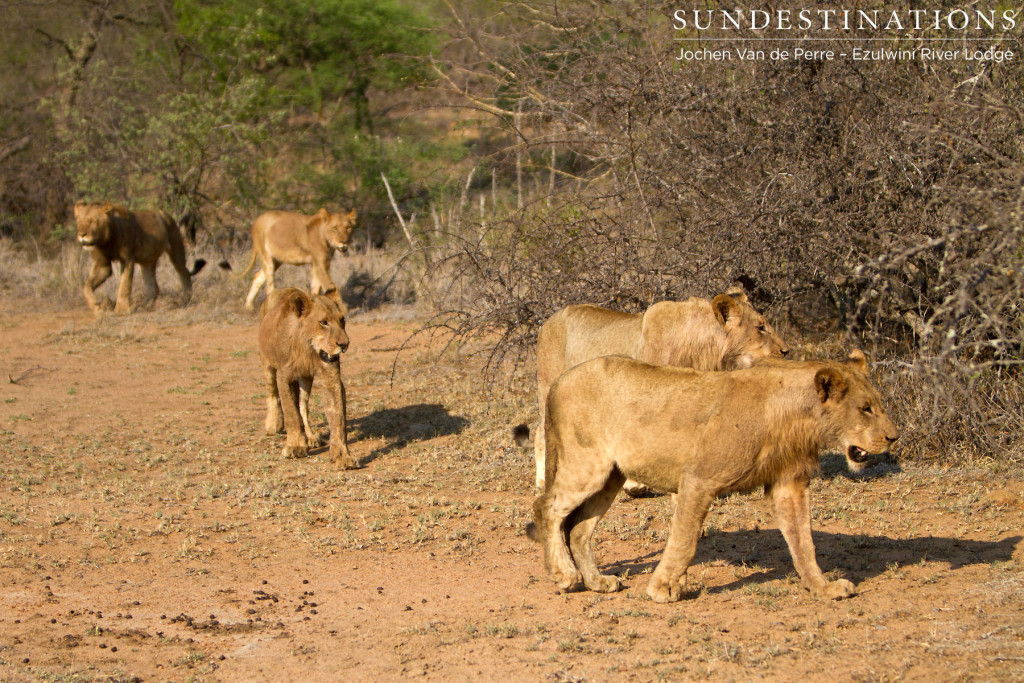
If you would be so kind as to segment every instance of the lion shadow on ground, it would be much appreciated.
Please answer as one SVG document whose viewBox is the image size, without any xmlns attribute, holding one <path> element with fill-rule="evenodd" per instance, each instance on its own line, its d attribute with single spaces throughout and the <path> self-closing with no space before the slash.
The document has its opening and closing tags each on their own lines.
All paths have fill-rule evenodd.
<svg viewBox="0 0 1024 683">
<path fill-rule="evenodd" d="M 469 424 L 469 420 L 461 416 L 450 414 L 446 408 L 439 404 L 416 404 L 398 408 L 381 409 L 367 415 L 348 421 L 349 443 L 372 439 L 384 439 L 386 443 L 359 459 L 361 467 L 382 456 L 404 447 L 410 443 L 460 433 Z"/>
<path fill-rule="evenodd" d="M 858 534 L 845 534 L 814 531 L 813 536 L 819 565 L 825 574 L 833 570 L 856 584 L 895 569 L 907 567 L 923 562 L 942 562 L 952 571 L 970 565 L 981 565 L 1010 561 L 1016 548 L 1024 538 L 1019 535 L 992 542 L 933 536 L 904 539 Z M 700 564 L 715 562 L 737 567 L 756 567 L 760 570 L 725 584 L 707 587 L 706 592 L 714 594 L 783 579 L 796 570 L 782 534 L 777 529 L 726 531 L 715 530 L 699 540 L 696 553 L 689 572 L 692 582 Z M 633 576 L 654 570 L 663 555 L 660 550 L 640 557 L 605 565 L 604 570 L 612 574 Z M 688 597 L 696 597 L 692 590 Z"/>
</svg>

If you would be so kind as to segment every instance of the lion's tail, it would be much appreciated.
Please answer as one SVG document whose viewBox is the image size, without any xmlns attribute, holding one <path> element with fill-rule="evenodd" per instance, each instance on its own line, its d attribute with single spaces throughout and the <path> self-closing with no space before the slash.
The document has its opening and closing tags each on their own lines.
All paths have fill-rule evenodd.
<svg viewBox="0 0 1024 683">
<path fill-rule="evenodd" d="M 256 249 L 252 248 L 250 256 L 250 260 L 244 269 L 237 274 L 238 278 L 245 278 L 257 260 L 257 256 Z"/>
<path fill-rule="evenodd" d="M 524 423 L 516 425 L 513 429 L 513 438 L 516 445 L 523 448 L 528 448 L 531 444 L 529 426 Z"/>
<path fill-rule="evenodd" d="M 540 542 L 540 540 L 535 522 L 531 521 L 532 522 L 528 522 L 525 528 L 525 535 L 531 540 L 536 542 Z"/>
</svg>

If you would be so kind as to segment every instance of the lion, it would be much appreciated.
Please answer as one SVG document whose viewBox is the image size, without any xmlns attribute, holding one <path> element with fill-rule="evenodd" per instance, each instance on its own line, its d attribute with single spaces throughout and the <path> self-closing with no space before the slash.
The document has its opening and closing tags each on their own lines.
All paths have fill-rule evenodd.
<svg viewBox="0 0 1024 683">
<path fill-rule="evenodd" d="M 346 395 L 340 372 L 340 354 L 346 352 L 350 342 L 345 330 L 345 310 L 335 300 L 323 295 L 309 295 L 295 287 L 272 291 L 261 307 L 258 334 L 260 353 L 268 396 L 265 430 L 271 436 L 286 430 L 286 443 L 282 451 L 285 458 L 305 457 L 310 446 L 320 446 L 320 440 L 310 427 L 308 415 L 308 401 L 314 378 L 319 373 L 323 384 L 331 394 L 331 404 L 327 411 L 329 438 L 329 454 L 333 464 L 348 469 L 359 467 L 357 461 L 350 455 L 347 443 Z"/>
<path fill-rule="evenodd" d="M 347 212 L 331 213 L 322 208 L 312 216 L 283 211 L 268 211 L 257 217 L 252 226 L 253 249 L 250 261 L 243 273 L 248 273 L 258 258 L 261 266 L 252 283 L 245 304 L 247 309 L 252 310 L 260 288 L 265 284 L 268 297 L 275 287 L 275 272 L 281 264 L 300 265 L 311 264 L 311 294 L 327 295 L 341 302 L 337 287 L 330 277 L 329 270 L 334 251 L 346 252 L 353 233 L 356 219 L 356 209 Z"/>
<path fill-rule="evenodd" d="M 159 294 L 156 276 L 157 261 L 166 252 L 182 283 L 181 305 L 186 305 L 191 297 L 191 280 L 205 265 L 205 260 L 197 258 L 191 271 L 187 268 L 185 249 L 181 234 L 175 222 L 166 212 L 145 210 L 132 211 L 123 206 L 110 203 L 88 203 L 80 202 L 73 205 L 79 242 L 92 254 L 93 264 L 83 290 L 88 305 L 93 312 L 98 313 L 109 307 L 108 302 L 97 302 L 95 290 L 112 275 L 111 261 L 118 261 L 122 267 L 114 311 L 126 313 L 131 311 L 130 299 L 135 263 L 140 266 L 146 291 L 143 305 L 149 305 Z"/>
<path fill-rule="evenodd" d="M 717 496 L 762 487 L 773 496 L 777 521 L 804 587 L 820 598 L 840 599 L 856 593 L 849 580 L 826 581 L 817 563 L 810 527 L 808 481 L 818 468 L 820 450 L 833 447 L 844 453 L 850 470 L 861 471 L 872 455 L 887 453 L 899 432 L 884 410 L 878 392 L 868 380 L 865 355 L 856 349 L 845 363 L 767 360 L 748 368 L 724 373 L 652 365 L 623 357 L 601 357 L 569 370 L 552 385 L 546 407 L 549 454 L 546 471 L 550 486 L 534 503 L 534 522 L 526 532 L 543 543 L 546 569 L 561 588 L 570 589 L 581 579 L 589 590 L 609 593 L 621 587 L 618 577 L 599 573 L 591 545 L 593 532 L 627 477 L 660 491 L 678 493 L 671 528 L 662 560 L 649 580 L 646 593 L 657 602 L 679 601 L 684 593 L 686 576 L 707 511 Z"/>
<path fill-rule="evenodd" d="M 711 300 L 695 297 L 682 302 L 666 301 L 655 303 L 642 314 L 624 313 L 589 304 L 569 306 L 556 313 L 544 323 L 538 334 L 537 351 L 537 380 L 538 404 L 542 413 L 551 384 L 568 369 L 599 356 L 621 355 L 659 365 L 669 365 L 707 371 L 743 368 L 764 357 L 775 355 L 785 356 L 790 349 L 764 318 L 750 304 L 745 294 L 740 289 L 731 289 Z M 544 488 L 546 447 L 543 420 L 540 421 L 535 442 L 536 486 Z M 632 494 L 642 493 L 643 489 L 628 481 L 625 490 Z M 523 444 L 526 434 L 522 425 L 517 428 L 517 440 Z"/>
</svg>

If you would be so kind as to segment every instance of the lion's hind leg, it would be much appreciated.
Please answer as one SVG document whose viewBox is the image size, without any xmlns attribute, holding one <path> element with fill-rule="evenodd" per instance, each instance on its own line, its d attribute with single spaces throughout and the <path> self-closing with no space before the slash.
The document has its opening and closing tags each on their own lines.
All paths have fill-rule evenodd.
<svg viewBox="0 0 1024 683">
<path fill-rule="evenodd" d="M 610 467 L 587 473 L 568 472 L 560 467 L 553 483 L 549 482 L 548 490 L 538 498 L 534 505 L 537 532 L 544 545 L 546 566 L 550 575 L 562 589 L 568 590 L 574 587 L 582 578 L 567 544 L 567 520 L 589 501 L 603 491 L 612 473 Z M 597 507 L 589 507 L 590 512 Z"/>
<path fill-rule="evenodd" d="M 583 580 L 587 588 L 599 592 L 613 592 L 621 589 L 621 583 L 617 576 L 600 574 L 593 552 L 592 537 L 597 524 L 613 502 L 626 478 L 616 466 L 610 474 L 602 489 L 590 497 L 570 515 L 566 523 L 571 554 L 583 576 Z"/>
<path fill-rule="evenodd" d="M 159 288 L 156 276 L 156 262 L 149 264 L 140 264 L 140 268 L 143 282 L 143 295 L 140 306 L 147 307 L 154 303 L 159 294 Z"/>
<path fill-rule="evenodd" d="M 192 274 L 188 269 L 183 244 L 179 244 L 178 248 L 172 245 L 167 252 L 180 281 L 181 291 L 181 306 L 185 306 L 190 302 L 192 293 L 192 284 L 191 280 Z"/>
<path fill-rule="evenodd" d="M 254 277 L 246 299 L 245 306 L 247 310 L 253 310 L 255 300 L 266 281 L 266 277 L 264 272 L 261 268 Z"/>
</svg>

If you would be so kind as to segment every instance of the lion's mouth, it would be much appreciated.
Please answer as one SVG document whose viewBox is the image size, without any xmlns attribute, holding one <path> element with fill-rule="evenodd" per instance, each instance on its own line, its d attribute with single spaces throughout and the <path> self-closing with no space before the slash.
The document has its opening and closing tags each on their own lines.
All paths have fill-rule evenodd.
<svg viewBox="0 0 1024 683">
<path fill-rule="evenodd" d="M 848 449 L 847 456 L 850 461 L 858 464 L 862 464 L 868 461 L 869 455 L 865 450 L 852 444 Z"/>
<path fill-rule="evenodd" d="M 340 358 L 340 354 L 331 355 L 324 351 L 320 349 L 319 354 L 320 360 L 326 363 L 334 363 L 338 362 Z"/>
<path fill-rule="evenodd" d="M 348 248 L 348 244 L 342 244 L 334 246 L 336 250 L 343 253 L 347 252 Z"/>
<path fill-rule="evenodd" d="M 84 246 L 93 246 L 94 242 L 91 238 L 85 237 L 79 237 L 79 242 Z"/>
</svg>

